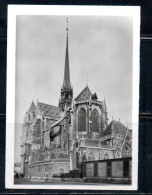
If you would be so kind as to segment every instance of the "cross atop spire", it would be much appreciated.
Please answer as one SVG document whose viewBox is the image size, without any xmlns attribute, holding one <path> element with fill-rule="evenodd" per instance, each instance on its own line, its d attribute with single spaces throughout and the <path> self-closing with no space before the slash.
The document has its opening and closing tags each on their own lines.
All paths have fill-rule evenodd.
<svg viewBox="0 0 152 195">
<path fill-rule="evenodd" d="M 69 31 L 68 22 L 68 18 L 66 18 L 67 26 L 66 31 L 67 31 L 66 46 L 65 62 L 64 75 L 63 85 L 63 89 L 71 90 L 72 89 L 70 79 L 70 75 L 69 62 L 69 58 L 68 43 L 68 29 Z"/>
<path fill-rule="evenodd" d="M 68 24 L 68 18 L 66 18 L 67 26 L 66 31 L 67 29 L 67 35 L 68 33 L 68 29 L 69 31 Z"/>
</svg>

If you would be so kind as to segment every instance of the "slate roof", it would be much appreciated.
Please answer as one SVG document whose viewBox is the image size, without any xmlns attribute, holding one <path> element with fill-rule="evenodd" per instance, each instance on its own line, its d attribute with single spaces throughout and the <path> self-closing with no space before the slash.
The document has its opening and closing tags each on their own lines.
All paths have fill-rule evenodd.
<svg viewBox="0 0 152 195">
<path fill-rule="evenodd" d="M 114 120 L 108 125 L 108 126 L 105 131 L 104 134 L 107 135 L 111 134 L 111 133 L 115 134 L 126 135 L 127 129 L 121 122 Z"/>
<path fill-rule="evenodd" d="M 60 111 L 58 107 L 51 105 L 39 102 L 38 105 L 39 103 L 39 107 L 40 111 L 44 114 L 44 116 L 56 119 L 59 119 L 60 117 Z"/>
<path fill-rule="evenodd" d="M 34 103 L 33 100 L 30 106 L 29 111 L 34 112 L 36 111 L 36 108 Z"/>
<path fill-rule="evenodd" d="M 91 98 L 97 100 L 98 98 L 97 93 L 96 95 L 96 91 L 94 94 L 92 94 Z"/>
<path fill-rule="evenodd" d="M 88 86 L 87 85 L 75 99 L 75 101 L 78 101 L 90 99 L 90 96 L 92 96 L 92 94 Z"/>
</svg>

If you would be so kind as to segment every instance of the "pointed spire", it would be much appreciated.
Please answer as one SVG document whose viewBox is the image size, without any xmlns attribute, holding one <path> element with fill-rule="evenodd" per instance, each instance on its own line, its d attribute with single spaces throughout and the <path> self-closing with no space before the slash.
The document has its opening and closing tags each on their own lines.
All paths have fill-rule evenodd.
<svg viewBox="0 0 152 195">
<path fill-rule="evenodd" d="M 39 102 L 37 98 L 36 109 L 38 113 L 40 110 Z"/>
<path fill-rule="evenodd" d="M 64 75 L 63 88 L 66 89 L 72 89 L 70 79 L 70 75 L 69 62 L 69 58 L 68 43 L 68 29 L 69 31 L 68 24 L 68 17 L 67 19 L 67 29 L 66 27 L 67 34 L 66 43 L 66 47 L 65 62 Z"/>
<path fill-rule="evenodd" d="M 31 110 L 31 112 L 35 112 L 36 108 L 34 103 L 32 99 L 32 102 L 29 109 L 29 113 Z"/>
<path fill-rule="evenodd" d="M 107 112 L 107 109 L 105 97 L 104 98 L 104 102 L 105 112 Z"/>
<path fill-rule="evenodd" d="M 86 86 L 88 86 L 88 72 L 87 70 L 86 81 Z"/>
<path fill-rule="evenodd" d="M 71 106 L 73 95 L 73 89 L 71 85 L 70 79 L 70 75 L 69 60 L 68 42 L 68 29 L 69 31 L 68 24 L 68 17 L 67 19 L 67 26 L 66 30 L 67 32 L 66 41 L 66 45 L 65 62 L 64 75 L 63 86 L 61 88 L 61 98 L 59 102 L 59 106 L 61 111 L 63 111 L 67 108 Z"/>
</svg>

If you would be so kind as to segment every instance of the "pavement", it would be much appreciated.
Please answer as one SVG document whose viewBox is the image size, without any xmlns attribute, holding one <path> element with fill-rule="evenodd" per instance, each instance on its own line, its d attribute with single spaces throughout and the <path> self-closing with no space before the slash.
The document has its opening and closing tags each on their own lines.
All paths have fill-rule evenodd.
<svg viewBox="0 0 152 195">
<path fill-rule="evenodd" d="M 113 184 L 99 183 L 92 183 L 80 181 L 72 181 L 58 180 L 60 181 L 53 180 L 53 177 L 52 180 L 48 180 L 46 181 L 47 180 L 33 179 L 18 178 L 14 178 L 14 184 L 24 184 L 31 185 L 35 184 L 40 185 L 38 184 L 45 185 L 95 185 L 106 186 L 104 185 L 108 186 L 106 185 L 110 186 L 108 185 L 115 185 Z M 117 185 L 119 184 L 114 184 L 116 185 Z M 120 183 L 119 185 L 121 185 Z"/>
</svg>

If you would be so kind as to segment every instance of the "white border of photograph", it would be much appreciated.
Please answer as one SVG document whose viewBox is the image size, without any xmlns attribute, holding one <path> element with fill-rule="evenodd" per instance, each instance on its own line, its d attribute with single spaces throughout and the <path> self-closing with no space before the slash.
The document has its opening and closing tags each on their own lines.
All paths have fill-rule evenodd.
<svg viewBox="0 0 152 195">
<path fill-rule="evenodd" d="M 5 187 L 11 189 L 67 189 L 71 190 L 75 189 L 84 190 L 137 190 L 138 186 L 138 125 L 139 103 L 139 62 L 140 28 L 140 7 L 134 6 L 70 6 L 63 6 L 41 5 L 8 5 L 8 28 L 7 51 L 7 108 L 6 131 L 6 166 L 5 183 Z M 133 125 L 132 154 L 132 185 L 101 185 L 55 185 L 29 185 L 19 184 L 21 185 L 14 184 L 14 146 L 15 118 L 15 67 L 16 45 L 16 15 L 61 15 L 66 16 L 75 15 L 110 16 L 131 16 L 133 19 L 133 93 L 132 120 Z"/>
</svg>

